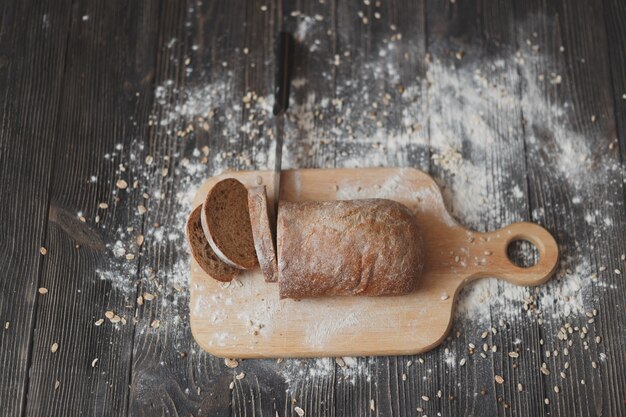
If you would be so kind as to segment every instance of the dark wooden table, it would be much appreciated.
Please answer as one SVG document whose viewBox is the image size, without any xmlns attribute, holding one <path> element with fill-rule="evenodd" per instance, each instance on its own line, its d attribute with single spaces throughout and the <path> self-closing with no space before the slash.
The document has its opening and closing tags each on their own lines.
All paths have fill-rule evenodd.
<svg viewBox="0 0 626 417">
<path fill-rule="evenodd" d="M 626 156 L 626 3 L 620 0 L 502 1 L 271 1 L 159 1 L 5 0 L 0 7 L 0 415 L 84 416 L 159 415 L 182 416 L 329 416 L 540 416 L 626 416 L 626 220 L 623 161 Z M 547 227 L 561 244 L 564 265 L 550 284 L 536 290 L 513 290 L 502 282 L 483 286 L 486 309 L 474 306 L 456 316 L 451 335 L 441 347 L 420 356 L 306 360 L 244 360 L 232 369 L 194 344 L 189 324 L 188 290 L 184 281 L 187 256 L 180 226 L 191 206 L 179 194 L 221 169 L 251 169 L 272 166 L 272 118 L 263 99 L 271 100 L 274 34 L 281 28 L 296 32 L 299 41 L 285 162 L 291 167 L 410 166 L 430 172 L 446 191 L 447 204 L 462 223 L 479 230 L 492 230 L 518 220 L 533 220 Z M 482 294 L 469 291 L 464 304 L 477 302 Z"/>
</svg>

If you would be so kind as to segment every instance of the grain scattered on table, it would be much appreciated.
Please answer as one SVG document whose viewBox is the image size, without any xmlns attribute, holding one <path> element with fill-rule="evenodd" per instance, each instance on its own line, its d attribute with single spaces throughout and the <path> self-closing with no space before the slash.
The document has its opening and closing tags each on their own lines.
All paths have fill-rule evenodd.
<svg viewBox="0 0 626 417">
<path fill-rule="evenodd" d="M 237 360 L 228 358 L 225 358 L 224 361 L 225 365 L 229 368 L 234 368 L 238 367 L 239 363 Z"/>
</svg>

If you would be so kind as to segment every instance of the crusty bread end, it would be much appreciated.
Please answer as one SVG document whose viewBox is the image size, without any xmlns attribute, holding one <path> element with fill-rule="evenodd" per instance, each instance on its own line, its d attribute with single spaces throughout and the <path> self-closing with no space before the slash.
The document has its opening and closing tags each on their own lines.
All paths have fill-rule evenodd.
<svg viewBox="0 0 626 417">
<path fill-rule="evenodd" d="M 276 255 L 273 239 L 273 232 L 272 223 L 269 213 L 268 203 L 265 186 L 258 186 L 248 190 L 248 208 L 249 208 L 254 244 L 259 264 L 267 282 L 276 282 L 278 279 L 278 273 Z"/>
</svg>

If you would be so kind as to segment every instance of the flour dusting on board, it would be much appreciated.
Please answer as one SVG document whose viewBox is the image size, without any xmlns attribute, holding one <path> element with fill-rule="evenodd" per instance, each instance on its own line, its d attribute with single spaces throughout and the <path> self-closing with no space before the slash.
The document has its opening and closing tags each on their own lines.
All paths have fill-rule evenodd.
<svg viewBox="0 0 626 417">
<path fill-rule="evenodd" d="M 519 147 L 524 134 L 522 112 L 530 146 L 539 140 L 543 129 L 555 137 L 558 148 L 541 155 L 531 146 L 530 155 L 562 173 L 565 188 L 589 223 L 590 235 L 614 226 L 609 219 L 596 218 L 595 212 L 583 208 L 588 191 L 624 168 L 616 164 L 593 162 L 587 139 L 573 129 L 569 121 L 570 103 L 548 103 L 541 91 L 545 80 L 527 70 L 541 55 L 529 49 L 505 57 L 468 59 L 453 67 L 430 57 L 424 79 L 417 78 L 399 88 L 402 38 L 394 35 L 369 61 L 348 78 L 337 78 L 337 93 L 350 92 L 350 100 L 321 96 L 304 77 L 293 82 L 297 95 L 305 99 L 294 102 L 288 115 L 286 147 L 283 154 L 285 167 L 311 166 L 312 160 L 320 167 L 414 166 L 429 171 L 442 188 L 445 203 L 455 219 L 442 212 L 441 217 L 452 226 L 456 220 L 468 228 L 490 230 L 525 218 L 525 212 L 509 213 L 492 196 L 508 200 L 510 206 L 527 204 L 527 180 L 517 175 L 524 162 L 494 166 L 490 158 L 504 142 Z M 149 155 L 139 140 L 129 149 L 116 149 L 106 156 L 127 183 L 114 186 L 111 200 L 143 194 L 139 214 L 158 212 L 158 224 L 150 217 L 141 227 L 116 229 L 114 243 L 107 246 L 112 264 L 98 270 L 99 277 L 127 296 L 129 303 L 158 303 L 167 314 L 148 330 L 167 333 L 177 340 L 192 337 L 187 327 L 179 324 L 189 319 L 188 258 L 184 234 L 185 217 L 191 211 L 194 193 L 204 179 L 226 169 L 266 169 L 271 166 L 274 145 L 269 90 L 234 96 L 236 71 L 227 67 L 213 82 L 177 89 L 170 80 L 155 88 L 156 106 L 149 125 L 163 133 L 167 154 Z M 484 279 L 461 291 L 455 322 L 478 321 L 487 327 L 509 321 L 542 320 L 560 325 L 571 318 L 580 318 L 592 311 L 591 294 L 595 286 L 604 292 L 612 287 L 581 247 L 567 247 L 557 277 L 539 288 L 526 288 Z M 336 375 L 369 378 L 370 368 L 366 359 L 286 360 L 280 364 L 259 363 L 277 370 L 291 390 L 308 378 L 326 378 Z M 322 34 L 314 18 L 301 15 L 296 37 L 314 53 L 318 50 L 317 37 Z M 322 344 L 326 338 L 352 325 L 349 315 L 328 326 L 322 322 L 305 337 L 312 346 Z M 216 313 L 211 320 L 244 320 L 261 338 L 268 323 L 262 312 L 277 307 L 260 303 L 257 317 L 224 317 Z M 207 145 L 194 146 L 194 139 L 207 144 L 206 137 L 231 143 L 234 150 L 215 152 Z M 338 195 L 345 199 L 358 198 L 363 191 L 355 184 L 339 184 Z M 389 181 L 376 190 L 382 198 L 402 187 L 401 177 Z M 316 151 L 335 145 L 336 157 L 333 161 L 315 161 Z M 456 355 L 446 351 L 445 364 L 451 367 L 457 366 Z M 199 300 L 193 308 L 202 308 L 225 299 Z M 542 210 L 534 210 L 530 220 L 545 223 Z M 324 118 L 337 121 L 328 128 L 319 127 Z M 226 343 L 228 334 L 215 335 L 216 343 Z M 226 288 L 224 292 L 247 289 L 244 276 L 241 287 Z M 150 253 L 139 268 L 135 258 Z M 171 202 L 164 214 L 159 211 L 165 200 Z M 328 66 L 346 65 L 339 57 Z M 493 183 L 496 171 L 503 182 Z M 492 120 L 494 109 L 498 109 L 498 120 Z M 90 219 L 100 218 L 101 212 L 91 214 Z M 517 85 L 521 86 L 521 107 L 518 95 Z M 144 282 L 140 294 L 136 281 Z M 238 147 L 243 136 L 247 146 Z M 430 200 L 423 195 L 416 195 L 419 200 Z M 161 263 L 163 257 L 174 261 Z"/>
</svg>

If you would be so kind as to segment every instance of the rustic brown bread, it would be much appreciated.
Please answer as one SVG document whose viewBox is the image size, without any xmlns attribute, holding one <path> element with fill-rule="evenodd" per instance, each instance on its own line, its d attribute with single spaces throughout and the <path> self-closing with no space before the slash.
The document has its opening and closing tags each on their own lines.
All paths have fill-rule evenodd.
<svg viewBox="0 0 626 417">
<path fill-rule="evenodd" d="M 311 297 L 349 295 L 375 296 L 407 294 L 415 289 L 423 267 L 423 254 L 421 234 L 413 213 L 405 206 L 395 201 L 380 199 L 366 199 L 368 200 L 284 202 L 280 203 L 277 227 L 277 242 L 280 297 L 298 299 Z"/>
<path fill-rule="evenodd" d="M 236 268 L 248 270 L 254 268 L 258 264 L 254 244 L 248 207 L 248 192 L 245 186 L 236 179 L 228 178 L 215 184 L 208 194 L 202 207 L 201 220 L 205 235 L 215 254 L 224 262 Z"/>
<path fill-rule="evenodd" d="M 269 215 L 270 209 L 269 209 L 265 186 L 259 186 L 248 189 L 248 205 L 255 248 L 259 264 L 267 282 L 276 282 L 278 276 L 276 254 L 273 239 L 273 227 L 272 223 L 273 216 Z"/>
<path fill-rule="evenodd" d="M 187 220 L 186 229 L 187 238 L 191 251 L 193 257 L 202 269 L 210 276 L 216 280 L 226 282 L 231 280 L 241 272 L 239 270 L 228 265 L 221 261 L 215 254 L 207 241 L 202 227 L 200 218 L 201 214 L 202 206 L 199 206 L 194 209 Z"/>
</svg>

